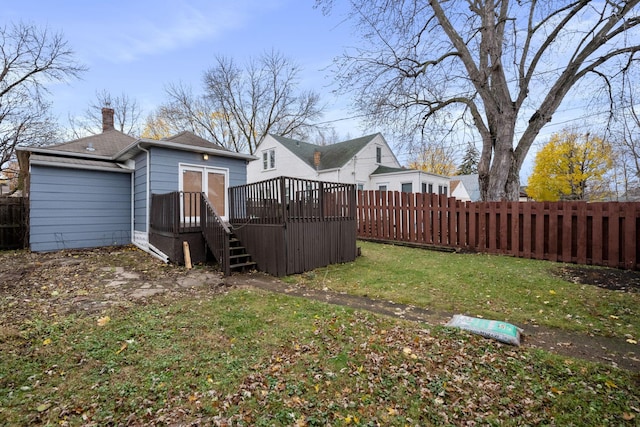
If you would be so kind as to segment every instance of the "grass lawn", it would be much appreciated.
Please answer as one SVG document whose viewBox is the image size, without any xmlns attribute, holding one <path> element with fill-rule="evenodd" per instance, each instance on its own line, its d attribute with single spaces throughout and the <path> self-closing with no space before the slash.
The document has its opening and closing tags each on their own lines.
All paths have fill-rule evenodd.
<svg viewBox="0 0 640 427">
<path fill-rule="evenodd" d="M 465 425 L 469 422 L 481 425 L 635 425 L 640 417 L 640 389 L 638 375 L 606 366 L 553 356 L 542 351 L 506 346 L 454 329 L 420 325 L 316 302 L 260 291 L 234 290 L 224 295 L 208 298 L 160 299 L 130 308 L 115 308 L 98 316 L 61 316 L 55 321 L 33 318 L 19 329 L 3 327 L 0 332 L 0 425 L 146 425 L 200 422 L 204 425 L 392 426 Z M 545 310 L 563 304 L 544 305 L 535 295 L 545 289 L 545 299 L 572 299 L 561 281 L 545 285 L 531 275 L 541 264 L 522 263 L 521 275 L 513 275 L 534 289 L 514 300 L 523 303 L 527 295 Z M 403 281 L 404 295 L 432 294 L 425 302 L 438 300 L 434 294 L 445 295 L 446 286 L 436 284 L 439 279 L 419 280 L 416 273 Z M 374 259 L 395 250 L 365 246 L 365 257 L 357 262 L 363 283 L 376 275 L 367 271 Z M 388 260 L 412 256 L 410 262 L 425 264 L 444 255 L 401 249 Z M 351 265 L 316 273 L 330 287 L 342 277 L 354 276 Z M 471 257 L 462 257 L 455 264 L 460 283 L 473 281 Z M 496 286 L 482 292 L 495 294 L 496 305 L 510 305 L 512 300 L 500 296 Z M 489 271 L 502 269 L 499 258 L 485 258 Z M 379 264 L 376 272 L 389 279 L 398 277 Z M 371 285 L 370 292 L 385 292 L 382 280 Z M 447 308 L 461 308 L 453 297 Z M 546 296 L 551 288 L 557 295 Z"/>
<path fill-rule="evenodd" d="M 286 278 L 290 282 L 302 283 L 308 287 L 322 288 L 422 307 L 507 321 L 522 325 L 537 324 L 601 335 L 640 340 L 640 293 L 610 291 L 590 285 L 581 285 L 564 281 L 552 272 L 563 264 L 544 261 L 490 255 L 445 253 L 367 242 L 358 242 L 362 249 L 362 256 L 352 263 L 329 266 L 312 272 Z"/>
</svg>

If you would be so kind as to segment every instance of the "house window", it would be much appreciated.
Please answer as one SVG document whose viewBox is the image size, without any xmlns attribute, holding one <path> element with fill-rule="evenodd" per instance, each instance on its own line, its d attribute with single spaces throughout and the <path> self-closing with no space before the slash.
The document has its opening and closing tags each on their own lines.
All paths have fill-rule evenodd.
<svg viewBox="0 0 640 427">
<path fill-rule="evenodd" d="M 378 164 L 382 162 L 382 151 L 381 147 L 376 147 L 376 161 Z"/>
<path fill-rule="evenodd" d="M 438 188 L 438 194 L 442 194 L 446 196 L 448 192 L 448 187 L 446 186 L 439 185 Z"/>
<path fill-rule="evenodd" d="M 379 185 L 378 188 L 379 191 L 387 191 L 387 185 L 385 184 L 381 185 Z"/>
<path fill-rule="evenodd" d="M 263 165 L 263 170 L 268 170 L 275 169 L 275 149 L 271 149 L 269 150 L 263 151 L 262 155 Z"/>
<path fill-rule="evenodd" d="M 433 193 L 433 184 L 429 183 L 431 184 L 428 184 L 428 193 Z"/>
<path fill-rule="evenodd" d="M 412 188 L 412 183 L 410 182 L 408 183 L 402 183 L 401 186 L 401 191 L 404 192 L 410 193 L 413 191 Z"/>
<path fill-rule="evenodd" d="M 357 186 L 357 190 L 359 191 L 363 191 L 364 189 L 364 183 L 358 183 Z"/>
</svg>

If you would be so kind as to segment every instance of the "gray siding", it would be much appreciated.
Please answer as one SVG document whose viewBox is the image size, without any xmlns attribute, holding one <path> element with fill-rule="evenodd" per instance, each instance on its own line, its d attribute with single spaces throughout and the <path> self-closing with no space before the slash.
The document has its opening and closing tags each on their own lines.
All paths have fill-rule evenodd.
<svg viewBox="0 0 640 427">
<path fill-rule="evenodd" d="M 161 194 L 179 190 L 179 163 L 194 165 L 212 167 L 225 168 L 229 170 L 229 187 L 233 186 L 246 184 L 246 161 L 241 159 L 235 159 L 210 155 L 208 160 L 202 160 L 202 154 L 155 147 L 151 147 L 151 193 Z"/>
<path fill-rule="evenodd" d="M 134 230 L 139 231 L 146 232 L 147 220 L 146 210 L 147 204 L 147 175 L 147 153 L 143 152 L 135 157 L 134 196 Z"/>
<path fill-rule="evenodd" d="M 32 165 L 31 170 L 30 207 L 30 248 L 34 251 L 48 251 L 71 248 L 85 248 L 129 244 L 131 240 L 131 175 L 127 173 L 116 173 Z"/>
</svg>

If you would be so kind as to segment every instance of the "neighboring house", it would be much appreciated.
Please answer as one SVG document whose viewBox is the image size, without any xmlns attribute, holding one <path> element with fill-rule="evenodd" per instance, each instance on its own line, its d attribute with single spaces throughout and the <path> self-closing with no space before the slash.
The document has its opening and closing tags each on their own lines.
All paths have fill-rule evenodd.
<svg viewBox="0 0 640 427">
<path fill-rule="evenodd" d="M 373 190 L 419 192 L 428 192 L 448 194 L 449 178 L 416 170 L 402 168 L 393 152 L 382 135 L 379 133 L 334 144 L 322 146 L 275 135 L 267 135 L 258 145 L 256 153 L 258 160 L 250 162 L 247 169 L 248 179 L 250 183 L 283 176 L 322 181 L 355 184 L 359 190 Z"/>
<path fill-rule="evenodd" d="M 480 189 L 478 179 L 479 178 L 478 174 L 471 174 L 469 175 L 460 175 L 451 177 L 451 196 L 459 200 L 476 202 L 481 200 Z"/>
<path fill-rule="evenodd" d="M 10 191 L 9 180 L 1 176 L 0 177 L 0 196 L 9 194 Z"/>
<path fill-rule="evenodd" d="M 20 148 L 18 154 L 21 170 L 25 177 L 25 196 L 29 196 L 30 210 L 30 249 L 34 251 L 49 251 L 72 248 L 86 248 L 133 243 L 146 250 L 154 250 L 149 243 L 150 194 L 183 191 L 205 192 L 222 217 L 228 210 L 226 197 L 228 187 L 245 184 L 247 162 L 255 157 L 228 151 L 187 131 L 163 140 L 136 139 L 113 129 L 113 109 L 103 108 L 103 133 L 68 142 L 39 148 L 32 147 Z"/>
</svg>

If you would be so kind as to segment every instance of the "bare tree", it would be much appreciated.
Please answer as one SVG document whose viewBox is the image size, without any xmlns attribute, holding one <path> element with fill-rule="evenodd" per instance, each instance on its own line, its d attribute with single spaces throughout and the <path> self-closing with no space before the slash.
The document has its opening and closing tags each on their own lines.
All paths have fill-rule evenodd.
<svg viewBox="0 0 640 427">
<path fill-rule="evenodd" d="M 0 170 L 13 157 L 16 147 L 23 145 L 42 145 L 53 142 L 57 134 L 57 126 L 49 113 L 49 105 L 45 100 L 47 83 L 77 78 L 86 68 L 73 60 L 73 53 L 60 33 L 52 33 L 47 29 L 40 29 L 34 26 L 20 23 L 0 27 Z"/>
<path fill-rule="evenodd" d="M 239 151 L 234 144 L 227 136 L 225 129 L 225 121 L 223 115 L 207 96 L 194 94 L 193 89 L 189 86 L 182 83 L 168 85 L 165 90 L 170 100 L 158 108 L 154 114 L 150 115 L 147 119 L 143 136 L 148 137 L 164 137 L 187 130 L 206 139 L 214 142 L 228 149 Z"/>
<path fill-rule="evenodd" d="M 243 69 L 230 58 L 222 56 L 215 57 L 216 64 L 204 73 L 204 94 L 196 94 L 190 86 L 181 83 L 169 85 L 166 90 L 170 100 L 158 108 L 156 112 L 147 119 L 144 135 L 157 136 L 171 131 L 188 130 L 233 151 L 254 153 L 260 140 L 269 133 L 303 139 L 308 137 L 310 132 L 324 130 L 310 122 L 321 116 L 322 110 L 318 93 L 297 91 L 299 67 L 280 53 L 272 52 L 250 60 Z"/>
<path fill-rule="evenodd" d="M 613 142 L 616 156 L 615 167 L 617 194 L 627 197 L 633 192 L 640 191 L 640 88 L 637 83 L 640 76 L 640 70 L 636 67 L 633 72 L 623 76 L 623 84 L 617 97 L 613 100 L 615 107 L 609 125 L 610 138 Z"/>
<path fill-rule="evenodd" d="M 109 107 L 114 110 L 114 125 L 117 130 L 132 136 L 138 136 L 141 132 L 142 120 L 141 122 L 142 110 L 137 101 L 124 93 L 118 96 L 113 97 L 106 89 L 96 93 L 96 98 L 89 104 L 82 117 L 69 117 L 69 121 L 73 137 L 77 138 L 92 134 L 102 133 L 102 108 Z"/>
<path fill-rule="evenodd" d="M 256 60 L 250 60 L 246 67 L 240 68 L 232 59 L 221 56 L 216 57 L 216 64 L 205 73 L 204 78 L 206 97 L 213 107 L 212 111 L 218 113 L 225 145 L 231 146 L 237 151 L 247 151 L 253 154 L 258 143 L 269 133 L 304 139 L 314 127 L 311 122 L 321 116 L 322 112 L 319 95 L 312 91 L 297 91 L 299 66 L 279 53 L 270 51 Z"/>
<path fill-rule="evenodd" d="M 552 117 L 569 92 L 581 84 L 602 82 L 609 91 L 615 83 L 614 77 L 635 63 L 640 49 L 638 31 L 638 0 L 521 0 L 413 0 L 399 1 L 375 0 L 363 2 L 352 0 L 350 18 L 356 21 L 363 34 L 362 46 L 348 50 L 337 60 L 339 89 L 354 91 L 357 106 L 376 122 L 419 133 L 427 131 L 431 121 L 462 121 L 474 130 L 474 136 L 483 142 L 478 168 L 481 193 L 484 200 L 517 199 L 519 192 L 519 172 L 535 138 Z M 333 0 L 315 0 L 327 12 L 331 9 Z"/>
</svg>

